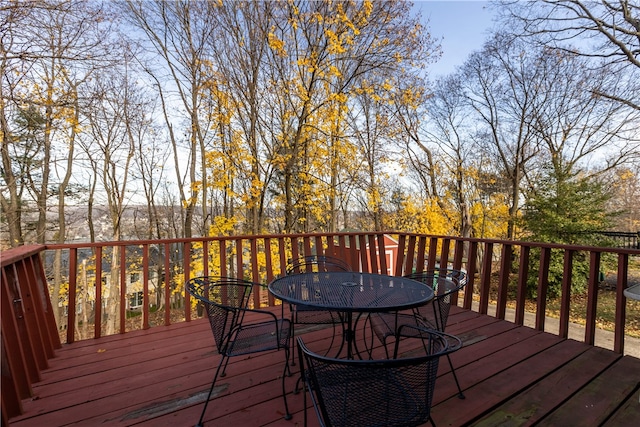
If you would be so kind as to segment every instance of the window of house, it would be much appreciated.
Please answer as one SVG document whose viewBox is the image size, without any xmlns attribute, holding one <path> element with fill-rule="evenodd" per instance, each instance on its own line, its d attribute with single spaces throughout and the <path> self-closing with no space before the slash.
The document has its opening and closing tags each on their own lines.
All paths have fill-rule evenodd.
<svg viewBox="0 0 640 427">
<path fill-rule="evenodd" d="M 141 307 L 143 303 L 143 292 L 137 292 L 129 295 L 129 308 L 132 308 Z"/>
</svg>

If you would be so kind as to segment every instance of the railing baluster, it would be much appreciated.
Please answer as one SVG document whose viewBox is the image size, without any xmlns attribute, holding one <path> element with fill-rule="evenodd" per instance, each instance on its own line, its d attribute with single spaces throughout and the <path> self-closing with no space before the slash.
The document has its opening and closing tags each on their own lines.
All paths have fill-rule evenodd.
<svg viewBox="0 0 640 427">
<path fill-rule="evenodd" d="M 396 255 L 396 262 L 394 275 L 400 276 L 404 274 L 403 272 L 403 268 L 405 260 L 406 252 L 405 247 L 406 249 L 406 235 L 401 234 L 398 239 L 398 251 Z"/>
<path fill-rule="evenodd" d="M 210 271 L 209 262 L 210 261 L 208 241 L 204 241 L 203 244 L 202 248 L 203 268 L 203 276 L 208 276 L 210 275 Z"/>
<path fill-rule="evenodd" d="M 69 255 L 69 290 L 67 310 L 67 337 L 66 339 L 67 343 L 71 343 L 75 341 L 75 330 L 76 304 L 77 274 L 77 248 L 71 248 Z M 96 305 L 100 300 L 98 295 L 96 295 Z"/>
<path fill-rule="evenodd" d="M 587 314 L 585 329 L 585 342 L 591 345 L 593 345 L 595 341 L 595 330 L 597 309 L 598 291 L 598 281 L 597 281 L 600 269 L 601 252 L 591 251 L 590 256 L 590 273 L 588 283 Z"/>
<path fill-rule="evenodd" d="M 102 246 L 96 247 L 94 252 L 95 262 L 95 285 L 94 316 L 94 337 L 98 338 L 101 336 L 102 316 L 102 264 Z M 124 324 L 123 311 L 121 311 L 121 333 L 124 333 Z"/>
<path fill-rule="evenodd" d="M 537 330 L 544 331 L 544 327 L 546 316 L 546 305 L 548 285 L 548 272 L 551 256 L 551 249 L 548 247 L 541 248 L 540 264 L 539 277 L 538 276 L 536 322 L 535 327 Z M 569 271 L 569 281 L 571 274 Z"/>
<path fill-rule="evenodd" d="M 302 238 L 303 251 L 304 255 L 305 256 L 309 256 L 313 255 L 311 244 L 311 239 L 308 235 Z"/>
<path fill-rule="evenodd" d="M 145 330 L 150 328 L 150 315 L 149 308 L 150 304 L 149 289 L 149 245 L 145 243 L 142 247 L 143 283 L 143 296 L 142 319 L 143 324 L 141 329 Z M 126 290 L 126 281 L 123 286 Z"/>
<path fill-rule="evenodd" d="M 517 285 L 516 307 L 515 312 L 515 323 L 519 325 L 524 325 L 524 318 L 526 298 L 526 291 L 529 272 L 530 246 L 526 245 L 522 245 L 520 249 L 519 267 Z"/>
<path fill-rule="evenodd" d="M 220 272 L 220 276 L 224 277 L 228 277 L 227 264 L 227 241 L 225 240 L 220 240 L 219 243 L 219 252 Z"/>
<path fill-rule="evenodd" d="M 231 274 L 237 277 L 243 278 L 243 267 L 244 269 L 243 260 L 243 240 L 240 238 L 235 238 L 235 249 L 236 253 L 235 260 L 236 262 L 234 270 Z"/>
<path fill-rule="evenodd" d="M 279 270 L 278 274 L 280 275 L 285 274 L 285 268 L 287 260 L 286 251 L 286 242 L 283 236 L 278 238 L 279 261 Z"/>
<path fill-rule="evenodd" d="M 317 256 L 321 256 L 325 255 L 325 246 L 321 235 L 317 235 L 314 237 L 315 243 L 315 248 Z"/>
<path fill-rule="evenodd" d="M 502 244 L 500 267 L 498 281 L 498 292 L 496 306 L 496 317 L 499 319 L 505 319 L 508 291 L 509 281 L 512 263 L 512 254 L 513 252 L 512 245 L 508 244 Z"/>
<path fill-rule="evenodd" d="M 563 338 L 567 338 L 569 329 L 570 315 L 571 288 L 573 265 L 573 260 L 575 251 L 571 250 L 565 250 L 564 254 L 562 288 L 559 328 L 559 336 Z"/>
<path fill-rule="evenodd" d="M 292 236 L 290 239 L 290 243 L 291 255 L 290 259 L 293 260 L 297 259 L 300 257 L 299 248 L 297 237 Z M 288 263 L 289 259 L 287 259 Z"/>
<path fill-rule="evenodd" d="M 184 303 L 184 309 L 185 321 L 191 321 L 191 303 L 190 294 L 186 290 L 185 286 L 187 282 L 191 279 L 191 270 L 190 266 L 191 258 L 191 242 L 188 241 L 183 243 L 183 277 L 184 279 L 182 292 L 182 296 Z M 221 264 L 221 267 L 225 264 Z"/>
<path fill-rule="evenodd" d="M 414 261 L 416 254 L 416 235 L 410 235 L 408 241 L 405 256 L 405 264 L 403 270 L 403 275 L 410 274 L 414 271 Z"/>
<path fill-rule="evenodd" d="M 472 241 L 469 246 L 469 249 L 467 265 L 467 284 L 464 288 L 464 300 L 463 307 L 469 310 L 472 308 L 475 283 L 475 278 L 477 271 L 478 241 Z"/>
<path fill-rule="evenodd" d="M 618 254 L 617 271 L 616 300 L 615 326 L 614 331 L 614 351 L 622 355 L 624 351 L 625 322 L 626 316 L 626 303 L 624 295 L 624 290 L 628 284 L 628 275 L 629 255 L 625 253 Z"/>
<path fill-rule="evenodd" d="M 492 272 L 493 242 L 485 242 L 480 285 L 480 291 L 479 314 L 487 314 L 488 310 L 489 296 Z"/>
<path fill-rule="evenodd" d="M 372 234 L 365 236 L 367 237 L 369 253 L 368 251 L 368 257 L 370 260 L 370 266 L 371 272 L 377 273 L 381 273 L 379 265 L 379 261 L 380 255 L 379 248 L 377 244 L 376 237 L 374 234 Z"/>
<path fill-rule="evenodd" d="M 358 245 L 356 246 L 359 247 L 359 261 L 362 266 L 362 272 L 371 272 L 371 265 L 368 259 L 367 252 L 367 243 L 365 234 L 360 234 L 356 240 L 354 237 L 354 245 L 357 241 Z"/>
<path fill-rule="evenodd" d="M 119 248 L 120 250 L 119 273 L 120 288 L 119 308 L 120 318 L 120 333 L 126 333 L 126 267 L 127 263 L 126 258 L 126 246 L 120 246 Z M 113 247 L 112 251 L 116 251 L 116 247 Z M 109 300 L 114 298 L 110 296 Z"/>
<path fill-rule="evenodd" d="M 387 249 L 385 243 L 385 234 L 377 234 L 376 238 L 379 254 L 379 266 L 381 274 L 389 274 L 389 267 L 387 264 Z"/>
<path fill-rule="evenodd" d="M 171 318 L 170 316 L 171 312 L 171 283 L 172 279 L 171 272 L 171 266 L 170 262 L 171 248 L 170 243 L 166 243 L 163 245 L 164 249 L 164 279 L 163 283 L 164 287 L 164 325 L 167 326 L 170 324 Z"/>
<path fill-rule="evenodd" d="M 37 291 L 34 289 L 35 283 L 29 276 L 29 262 L 32 257 L 25 257 L 18 262 L 14 271 L 20 295 L 20 303 L 24 312 L 23 318 L 25 327 L 26 336 L 30 338 L 30 345 L 36 366 L 36 370 L 42 370 L 48 368 L 46 353 L 44 348 L 43 335 L 44 330 L 42 330 L 38 319 L 39 315 L 42 311 L 37 305 Z"/>
<path fill-rule="evenodd" d="M 251 263 L 250 267 L 251 279 L 256 285 L 254 286 L 253 293 L 254 307 L 260 307 L 262 303 L 262 292 L 260 284 L 259 270 L 258 259 L 258 251 L 257 238 L 250 239 L 250 257 Z"/>
<path fill-rule="evenodd" d="M 426 254 L 427 241 L 427 237 L 422 235 L 418 237 L 418 247 L 416 263 L 416 272 L 422 272 L 425 270 Z"/>
<path fill-rule="evenodd" d="M 451 239 L 449 238 L 443 238 L 442 241 L 440 255 L 439 269 L 447 269 L 448 267 L 449 260 L 450 256 L 450 247 Z"/>
<path fill-rule="evenodd" d="M 427 271 L 431 271 L 435 269 L 435 265 L 437 261 L 438 238 L 434 237 L 430 237 L 429 250 L 429 255 L 427 265 Z"/>
</svg>

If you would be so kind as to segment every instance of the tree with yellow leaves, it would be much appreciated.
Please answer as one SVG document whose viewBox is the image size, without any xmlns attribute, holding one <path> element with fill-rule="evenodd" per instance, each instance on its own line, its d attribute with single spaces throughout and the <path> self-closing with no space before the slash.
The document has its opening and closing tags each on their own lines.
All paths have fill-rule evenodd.
<svg viewBox="0 0 640 427">
<path fill-rule="evenodd" d="M 404 2 L 343 1 L 339 2 L 292 2 L 282 12 L 288 20 L 275 27 L 269 34 L 274 85 L 285 89 L 274 94 L 275 122 L 276 150 L 277 186 L 280 190 L 276 202 L 281 203 L 284 214 L 284 231 L 309 230 L 309 206 L 323 206 L 323 200 L 317 194 L 328 195 L 326 208 L 330 217 L 328 221 L 331 228 L 336 227 L 336 208 L 346 200 L 339 201 L 346 193 L 345 178 L 357 174 L 360 162 L 351 160 L 363 155 L 346 142 L 346 115 L 353 106 L 355 95 L 370 81 L 384 81 L 380 76 L 389 75 L 412 67 L 426 59 L 433 46 L 423 32 L 418 20 L 410 15 L 410 6 Z M 381 84 L 374 89 L 381 92 L 390 89 Z M 341 159 L 348 157 L 350 161 L 341 165 Z M 383 93 L 375 93 L 369 95 L 385 97 Z"/>
</svg>

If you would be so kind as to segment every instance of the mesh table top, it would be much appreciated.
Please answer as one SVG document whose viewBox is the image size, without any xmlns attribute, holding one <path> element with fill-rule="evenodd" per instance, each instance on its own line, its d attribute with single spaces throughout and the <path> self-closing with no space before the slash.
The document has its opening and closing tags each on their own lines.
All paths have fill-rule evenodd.
<svg viewBox="0 0 640 427">
<path fill-rule="evenodd" d="M 424 304 L 431 300 L 434 295 L 433 289 L 427 285 L 418 281 L 402 277 L 356 272 L 313 272 L 283 276 L 272 281 L 268 286 L 270 292 L 277 298 L 290 303 L 344 312 L 377 312 L 401 310 L 413 308 Z"/>
</svg>

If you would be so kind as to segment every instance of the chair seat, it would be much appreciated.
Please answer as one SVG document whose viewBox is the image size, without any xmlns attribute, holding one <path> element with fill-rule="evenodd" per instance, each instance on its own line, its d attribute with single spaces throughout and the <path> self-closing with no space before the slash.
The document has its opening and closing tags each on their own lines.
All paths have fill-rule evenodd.
<svg viewBox="0 0 640 427">
<path fill-rule="evenodd" d="M 340 322 L 340 315 L 336 312 L 320 309 L 310 306 L 298 304 L 293 307 L 294 313 L 294 322 L 300 324 L 331 324 Z"/>
<path fill-rule="evenodd" d="M 373 331 L 383 343 L 389 336 L 395 336 L 399 328 L 403 325 L 419 326 L 436 329 L 425 319 L 420 318 L 412 313 L 391 313 L 370 313 L 370 323 Z"/>
<path fill-rule="evenodd" d="M 278 319 L 277 323 L 277 327 L 279 331 L 280 342 L 278 342 L 278 336 L 275 332 L 274 321 L 243 325 L 235 331 L 235 339 L 230 342 L 227 351 L 227 356 L 235 356 L 273 349 L 273 350 L 287 346 L 290 332 L 291 322 L 287 319 Z"/>
</svg>

